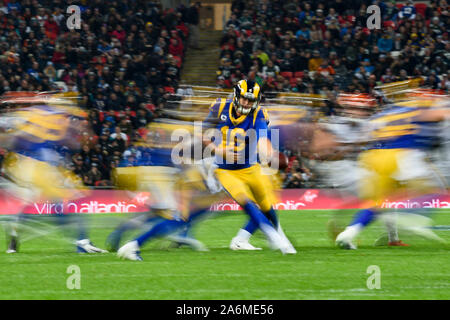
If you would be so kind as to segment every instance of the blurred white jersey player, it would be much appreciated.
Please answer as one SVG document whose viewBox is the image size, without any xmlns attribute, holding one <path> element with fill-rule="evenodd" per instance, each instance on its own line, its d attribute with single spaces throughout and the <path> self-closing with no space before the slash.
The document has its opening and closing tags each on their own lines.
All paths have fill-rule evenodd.
<svg viewBox="0 0 450 320">
<path fill-rule="evenodd" d="M 358 160 L 359 165 L 370 173 L 359 182 L 359 196 L 368 203 L 365 209 L 358 212 L 349 226 L 336 237 L 337 246 L 351 250 L 356 248 L 352 241 L 361 231 L 365 227 L 375 219 L 382 210 L 384 202 L 388 199 L 393 199 L 397 200 L 415 198 L 435 192 L 443 192 L 442 181 L 427 159 L 427 152 L 432 147 L 436 140 L 438 132 L 436 125 L 448 118 L 449 110 L 446 105 L 447 97 L 439 99 L 420 99 L 413 94 L 409 101 L 399 102 L 387 107 L 382 111 L 371 117 L 368 128 L 368 139 L 369 145 L 366 151 L 362 152 Z M 428 229 L 417 226 L 408 226 L 409 230 L 426 237 L 440 240 L 437 236 Z M 389 221 L 393 220 L 394 215 L 387 213 L 381 216 Z"/>
</svg>

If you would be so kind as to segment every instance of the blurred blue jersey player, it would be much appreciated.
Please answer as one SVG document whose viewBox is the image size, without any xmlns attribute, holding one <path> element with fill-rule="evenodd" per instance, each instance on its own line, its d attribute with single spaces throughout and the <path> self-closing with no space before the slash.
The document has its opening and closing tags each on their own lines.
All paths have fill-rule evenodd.
<svg viewBox="0 0 450 320">
<path fill-rule="evenodd" d="M 4 161 L 5 176 L 16 185 L 11 190 L 26 203 L 43 199 L 58 203 L 64 200 L 72 200 L 84 196 L 83 185 L 80 179 L 61 165 L 60 147 L 67 147 L 72 150 L 77 148 L 77 137 L 83 129 L 88 129 L 85 125 L 85 113 L 62 95 L 28 95 L 23 97 L 19 95 L 13 99 L 2 100 L 12 106 L 12 110 L 5 115 L 2 123 L 7 125 L 6 131 L 4 135 L 5 145 L 9 152 Z M 107 251 L 94 247 L 87 237 L 87 233 L 81 220 L 77 220 L 78 239 L 76 243 L 78 251 L 91 253 Z M 17 252 L 18 237 L 13 226 L 10 230 L 11 239 L 7 253 Z M 56 214 L 59 223 L 67 223 L 70 219 L 70 215 Z M 19 222 L 23 222 L 25 217 L 18 215 Z M 20 106 L 14 105 L 20 99 Z M 21 107 L 25 104 L 29 106 Z"/>
<path fill-rule="evenodd" d="M 185 233 L 181 236 L 176 234 L 186 229 L 196 216 L 207 211 L 203 209 L 199 212 L 190 212 L 188 207 L 183 201 L 185 191 L 182 187 L 186 172 L 183 167 L 173 161 L 172 151 L 179 141 L 172 140 L 172 132 L 181 129 L 191 133 L 193 129 L 190 123 L 169 119 L 159 119 L 149 125 L 147 137 L 141 142 L 137 144 L 144 156 L 130 164 L 126 162 L 122 163 L 123 167 L 117 167 L 114 173 L 116 187 L 134 191 L 150 191 L 150 212 L 122 224 L 108 237 L 108 245 L 112 250 L 116 250 L 120 242 L 123 233 L 149 222 L 154 223 L 149 229 L 117 250 L 117 254 L 121 258 L 132 260 L 141 260 L 140 249 L 145 243 L 155 238 L 168 236 L 179 244 L 186 244 L 197 250 L 203 250 L 207 249 L 200 242 L 190 237 Z"/>
<path fill-rule="evenodd" d="M 369 122 L 370 134 L 370 147 L 360 154 L 358 161 L 360 166 L 370 173 L 361 180 L 360 197 L 370 203 L 367 209 L 359 211 L 349 226 L 336 237 L 336 245 L 346 249 L 357 249 L 352 241 L 363 229 L 373 221 L 380 210 L 382 204 L 385 199 L 391 198 L 413 197 L 423 195 L 434 191 L 440 187 L 433 169 L 427 164 L 425 151 L 431 147 L 438 135 L 438 131 L 434 127 L 434 123 L 442 121 L 448 116 L 449 111 L 448 107 L 438 108 L 429 108 L 438 105 L 435 100 L 427 100 L 415 99 L 411 101 L 397 103 L 372 117 Z M 415 228 L 424 236 L 437 239 L 435 235 L 424 228 Z M 393 245 L 402 245 L 402 243 L 393 243 Z"/>
</svg>

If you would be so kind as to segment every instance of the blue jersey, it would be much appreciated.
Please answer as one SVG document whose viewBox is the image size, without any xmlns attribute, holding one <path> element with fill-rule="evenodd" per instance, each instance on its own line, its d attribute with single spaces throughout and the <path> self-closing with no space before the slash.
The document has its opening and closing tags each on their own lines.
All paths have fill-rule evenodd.
<svg viewBox="0 0 450 320">
<path fill-rule="evenodd" d="M 388 149 L 403 148 L 426 149 L 431 147 L 437 138 L 439 133 L 438 129 L 434 123 L 417 121 L 417 118 L 423 109 L 398 105 L 395 105 L 377 114 L 369 121 L 372 126 L 371 133 L 371 137 L 374 141 L 370 147 L 372 149 Z"/>
<path fill-rule="evenodd" d="M 178 154 L 175 155 L 176 159 L 173 159 L 174 155 L 173 156 L 174 149 L 179 145 L 179 141 L 175 140 L 172 134 L 178 130 L 184 130 L 184 132 L 193 132 L 193 128 L 192 123 L 168 119 L 158 119 L 147 126 L 147 135 L 128 150 L 131 152 L 132 157 L 125 157 L 119 165 L 120 167 L 141 166 L 153 166 L 176 167 L 179 165 L 177 155 L 182 156 Z"/>
<path fill-rule="evenodd" d="M 119 167 L 149 166 L 166 166 L 170 167 L 174 166 L 171 157 L 172 149 L 168 148 L 147 146 L 138 143 L 138 148 L 137 146 L 138 153 L 135 153 L 129 156 L 124 157 L 119 164 Z"/>
<path fill-rule="evenodd" d="M 261 107 L 259 107 L 248 114 L 238 117 L 234 114 L 233 107 L 233 101 L 229 99 L 218 98 L 211 106 L 207 121 L 214 124 L 215 128 L 220 132 L 219 137 L 215 137 L 214 142 L 216 146 L 221 145 L 224 147 L 234 147 L 235 153 L 243 155 L 242 159 L 230 162 L 216 154 L 216 163 L 219 168 L 233 170 L 242 169 L 250 167 L 258 162 L 257 149 L 257 142 L 264 137 L 269 137 L 268 130 L 268 117 L 266 111 Z"/>
<path fill-rule="evenodd" d="M 30 107 L 13 112 L 13 128 L 12 134 L 14 141 L 11 151 L 42 161 L 53 162 L 55 165 L 58 161 L 57 156 L 66 145 L 71 145 L 73 149 L 76 144 L 76 135 L 80 128 L 79 123 L 73 122 L 74 117 L 80 117 L 70 114 L 68 110 L 46 105 L 39 105 Z"/>
</svg>

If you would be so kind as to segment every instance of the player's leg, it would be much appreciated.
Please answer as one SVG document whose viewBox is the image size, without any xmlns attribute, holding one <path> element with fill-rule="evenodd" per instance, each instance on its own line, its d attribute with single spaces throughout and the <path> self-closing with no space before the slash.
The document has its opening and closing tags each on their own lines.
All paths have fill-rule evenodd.
<svg viewBox="0 0 450 320">
<path fill-rule="evenodd" d="M 284 243 L 280 236 L 269 220 L 261 211 L 256 204 L 250 190 L 243 177 L 246 173 L 250 173 L 249 167 L 248 169 L 238 170 L 230 170 L 216 169 L 216 176 L 224 188 L 232 197 L 244 210 L 258 227 L 265 235 L 268 239 L 270 243 L 272 243 L 274 248 L 279 249 L 284 253 Z"/>
<path fill-rule="evenodd" d="M 78 213 L 68 213 L 63 211 L 66 210 L 64 203 L 65 203 L 64 199 L 80 199 L 89 195 L 82 182 L 81 179 L 71 172 L 62 167 L 53 166 L 46 164 L 45 168 L 41 168 L 47 171 L 47 176 L 51 175 L 52 179 L 46 183 L 41 181 L 39 187 L 43 190 L 43 194 L 49 199 L 53 199 L 53 203 L 61 203 L 61 212 L 56 215 L 58 225 L 62 227 L 65 226 L 74 226 L 75 235 L 67 234 L 67 235 L 76 239 L 75 242 L 77 253 L 106 253 L 109 251 L 96 247 L 91 241 L 88 234 L 88 229 L 85 221 L 86 217 Z"/>
<path fill-rule="evenodd" d="M 424 151 L 416 149 L 406 149 L 398 155 L 399 169 L 396 176 L 400 183 L 406 191 L 407 196 L 413 202 L 422 203 L 433 198 L 438 194 L 447 194 L 447 185 L 437 168 L 428 161 L 428 156 Z M 395 222 L 401 229 L 428 239 L 441 242 L 444 241 L 431 230 L 432 223 L 431 214 L 434 210 L 430 208 L 412 208 L 407 210 L 398 210 L 394 213 L 397 218 Z M 390 246 L 398 244 L 390 242 Z M 388 222 L 393 219 L 387 219 Z"/>
<path fill-rule="evenodd" d="M 18 252 L 19 242 L 19 231 L 18 233 L 19 226 L 23 221 L 23 210 L 26 205 L 25 203 L 33 199 L 38 191 L 36 189 L 32 183 L 32 175 L 34 167 L 33 164 L 26 160 L 27 158 L 11 152 L 9 152 L 3 162 L 3 167 L 4 173 L 9 179 L 2 179 L 2 183 L 5 187 L 6 194 L 23 201 L 22 207 L 17 214 L 11 216 L 11 220 L 5 224 L 4 228 L 7 242 L 7 249 L 6 253 L 14 253 Z"/>
<path fill-rule="evenodd" d="M 191 233 L 192 227 L 207 216 L 211 203 L 223 196 L 217 195 L 205 195 L 206 189 L 193 182 L 191 174 L 191 180 L 179 184 L 182 202 L 187 206 L 188 214 L 181 214 L 182 218 L 178 216 L 171 217 L 164 221 L 159 222 L 152 228 L 135 239 L 139 248 L 148 241 L 157 238 L 166 237 L 180 245 L 187 245 L 198 251 L 206 251 L 207 249 L 202 243 L 194 238 Z M 168 203 L 164 204 L 160 203 L 157 208 L 166 207 L 174 213 L 176 207 L 170 208 Z M 189 212 L 189 205 L 197 206 Z M 176 200 L 172 196 L 169 202 L 172 203 Z M 164 188 L 163 184 L 159 183 L 159 189 Z M 170 187 L 166 187 L 166 195 Z M 194 191 L 189 189 L 194 187 Z M 187 208 L 183 208 L 183 212 Z M 161 192 L 156 190 L 156 193 Z M 201 193 L 196 193 L 197 190 Z"/>
<path fill-rule="evenodd" d="M 397 190 L 399 201 L 407 199 L 413 202 L 422 203 L 442 192 L 446 194 L 446 185 L 441 176 L 431 164 L 427 160 L 426 154 L 422 150 L 409 149 L 405 149 L 397 154 L 398 169 L 395 174 L 396 179 L 402 187 Z M 387 244 L 391 246 L 407 246 L 398 238 L 398 228 L 411 233 L 433 240 L 442 241 L 430 228 L 432 221 L 430 217 L 430 209 L 420 208 L 411 208 L 406 210 L 402 209 L 398 210 L 387 210 L 380 216 L 385 224 L 388 231 Z M 381 241 L 377 240 L 378 245 Z"/>
<path fill-rule="evenodd" d="M 253 246 L 250 242 L 249 242 L 252 235 L 258 230 L 258 226 L 253 219 L 249 218 L 245 225 L 238 231 L 235 237 L 233 237 L 229 246 L 231 250 L 262 250 L 262 248 Z"/>
<path fill-rule="evenodd" d="M 142 257 L 140 255 L 140 249 L 144 244 L 153 239 L 164 236 L 170 233 L 174 232 L 179 229 L 187 223 L 184 220 L 176 219 L 176 210 L 157 208 L 151 208 L 151 212 L 161 218 L 160 221 L 155 224 L 150 228 L 146 231 L 141 234 L 118 249 L 117 252 L 118 257 L 131 260 L 142 260 Z"/>
<path fill-rule="evenodd" d="M 19 239 L 18 230 L 18 223 L 15 221 L 11 221 L 6 224 L 5 224 L 4 228 L 7 241 L 7 248 L 6 253 L 11 254 L 9 253 L 14 253 L 18 252 Z M 17 218 L 15 217 L 14 216 L 14 220 Z"/>
<path fill-rule="evenodd" d="M 119 257 L 134 260 L 143 260 L 140 256 L 140 248 L 146 243 L 154 239 L 165 237 L 181 245 L 187 245 L 197 251 L 207 251 L 207 248 L 202 243 L 191 236 L 189 232 L 193 225 L 199 218 L 208 212 L 208 209 L 203 209 L 194 213 L 192 218 L 186 221 L 179 218 L 169 219 L 165 219 L 155 224 L 152 228 L 138 236 L 134 240 L 129 242 L 119 249 L 118 252 Z"/>
<path fill-rule="evenodd" d="M 197 251 L 208 251 L 207 247 L 201 242 L 196 239 L 193 235 L 193 227 L 201 221 L 205 219 L 209 216 L 210 210 L 209 211 L 210 206 L 208 205 L 207 207 L 199 208 L 195 209 L 189 213 L 189 217 L 185 226 L 182 226 L 179 231 L 171 234 L 167 236 L 168 239 L 174 242 L 177 246 L 186 245 Z"/>
<path fill-rule="evenodd" d="M 252 167 L 252 173 L 246 176 L 247 183 L 249 184 L 252 193 L 260 209 L 272 224 L 279 234 L 285 243 L 286 249 L 285 248 L 286 253 L 295 254 L 296 250 L 295 249 L 286 236 L 282 228 L 275 210 L 274 209 L 274 205 L 277 201 L 272 178 L 267 171 L 265 174 L 259 164 Z"/>
<path fill-rule="evenodd" d="M 244 210 L 249 215 L 249 219 L 247 225 L 238 231 L 237 235 L 233 238 L 230 244 L 230 250 L 261 250 L 261 248 L 254 247 L 249 241 L 250 237 L 259 227 L 258 221 L 251 217 L 251 214 L 245 208 L 245 203 L 253 200 L 248 186 L 239 178 L 233 175 L 233 171 L 230 170 L 216 169 L 216 177 L 222 185 L 225 190 L 235 201 L 239 203 Z"/>
<path fill-rule="evenodd" d="M 373 221 L 375 220 L 376 211 L 373 209 L 364 209 L 357 212 L 352 221 L 346 228 L 346 229 L 337 236 L 336 240 L 336 244 L 340 247 L 346 249 L 356 249 L 356 245 L 353 244 L 354 238 L 366 227 Z"/>
<path fill-rule="evenodd" d="M 366 208 L 357 212 L 351 222 L 336 238 L 336 245 L 345 249 L 356 249 L 356 245 L 352 242 L 361 232 L 366 227 L 375 220 L 378 212 L 376 208 L 384 200 L 385 196 L 391 195 L 395 192 L 396 186 L 396 181 L 391 177 L 397 169 L 396 153 L 391 150 L 371 150 L 362 154 L 359 161 L 360 166 L 367 169 L 368 173 L 360 182 L 360 195 L 362 199 L 370 201 L 375 205 L 370 208 Z"/>
<path fill-rule="evenodd" d="M 183 244 L 192 244 L 194 248 L 200 249 L 199 242 L 188 235 L 190 230 L 194 222 L 209 211 L 206 209 L 202 209 L 193 213 L 191 218 L 187 220 L 183 220 L 178 218 L 170 219 L 166 219 L 156 224 L 149 230 L 145 232 L 136 238 L 137 243 L 140 247 L 148 241 L 155 238 L 167 237 L 173 234 L 177 234 L 177 236 L 173 236 L 174 241 L 180 242 Z M 204 248 L 203 244 L 201 247 Z"/>
<path fill-rule="evenodd" d="M 159 222 L 163 219 L 160 216 L 156 215 L 150 211 L 149 213 L 141 214 L 126 221 L 122 223 L 113 230 L 108 236 L 106 242 L 107 249 L 111 252 L 116 252 L 120 245 L 121 240 L 126 233 L 137 229 L 141 227 L 146 224 L 154 224 Z"/>
<path fill-rule="evenodd" d="M 156 167 L 141 167 L 141 180 L 139 183 L 139 190 L 149 190 L 151 197 L 151 204 L 150 206 L 152 214 L 161 218 L 161 221 L 152 226 L 152 227 L 118 249 L 117 253 L 120 258 L 132 260 L 142 260 L 140 253 L 140 248 L 147 242 L 159 237 L 165 236 L 178 231 L 187 224 L 186 220 L 181 219 L 181 214 L 178 210 L 178 197 L 175 196 L 176 176 L 176 169 L 168 167 L 154 166 Z"/>
</svg>

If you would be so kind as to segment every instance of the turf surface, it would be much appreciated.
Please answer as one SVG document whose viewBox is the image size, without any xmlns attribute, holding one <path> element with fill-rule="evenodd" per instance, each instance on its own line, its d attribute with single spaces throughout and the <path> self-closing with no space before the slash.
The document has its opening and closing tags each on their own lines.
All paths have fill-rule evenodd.
<svg viewBox="0 0 450 320">
<path fill-rule="evenodd" d="M 119 260 L 114 253 L 90 255 L 74 253 L 74 247 L 67 242 L 59 232 L 24 242 L 18 254 L 6 255 L 3 246 L 0 253 L 0 299 L 227 299 L 441 299 L 450 299 L 449 246 L 435 243 L 410 235 L 400 235 L 411 247 L 381 247 L 372 245 L 384 229 L 380 223 L 376 223 L 362 233 L 358 240 L 359 250 L 347 251 L 335 248 L 329 238 L 326 226 L 332 214 L 325 211 L 287 211 L 279 214 L 286 233 L 298 250 L 298 255 L 284 256 L 269 249 L 261 233 L 256 233 L 251 242 L 257 246 L 262 246 L 265 250 L 252 252 L 233 252 L 228 249 L 229 242 L 247 218 L 241 213 L 227 213 L 201 223 L 196 229 L 197 238 L 202 241 L 210 248 L 210 252 L 195 252 L 188 248 L 171 248 L 168 240 L 158 240 L 145 246 L 142 251 L 143 262 Z M 100 215 L 87 218 L 91 228 L 91 239 L 98 247 L 103 247 L 107 235 L 121 218 L 117 215 Z M 81 273 L 81 289 L 69 290 L 66 283 L 69 276 L 67 270 L 70 265 L 78 265 Z M 381 273 L 381 289 L 368 289 L 366 283 L 369 276 L 366 269 L 372 265 L 379 266 Z M 436 225 L 450 225 L 450 212 L 446 211 L 435 216 Z M 450 231 L 441 228 L 435 232 L 450 242 Z M 341 214 L 342 220 L 348 221 L 351 216 L 351 211 Z M 5 236 L 0 230 L 0 240 Z"/>
</svg>

